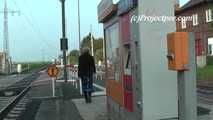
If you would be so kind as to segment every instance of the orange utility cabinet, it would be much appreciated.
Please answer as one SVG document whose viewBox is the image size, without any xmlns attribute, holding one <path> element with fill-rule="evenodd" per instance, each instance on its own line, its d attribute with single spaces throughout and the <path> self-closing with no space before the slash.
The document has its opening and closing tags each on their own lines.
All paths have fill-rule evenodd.
<svg viewBox="0 0 213 120">
<path fill-rule="evenodd" d="M 176 32 L 172 33 L 169 33 L 167 36 L 167 44 L 168 52 L 167 56 L 168 60 L 168 68 L 171 70 L 181 71 L 188 70 L 189 60 L 189 33 L 187 32 Z"/>
</svg>

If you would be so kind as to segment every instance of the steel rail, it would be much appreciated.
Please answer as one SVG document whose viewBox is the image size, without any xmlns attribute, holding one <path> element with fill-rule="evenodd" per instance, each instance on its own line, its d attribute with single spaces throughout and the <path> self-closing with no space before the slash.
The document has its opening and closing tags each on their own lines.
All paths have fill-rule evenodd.
<svg viewBox="0 0 213 120">
<path fill-rule="evenodd" d="M 15 99 L 11 101 L 13 102 L 11 102 L 7 105 L 1 110 L 0 111 L 0 120 L 4 119 L 8 114 L 16 105 L 18 102 L 19 104 L 19 102 L 26 94 L 29 90 L 30 90 L 31 86 L 30 84 L 28 87 L 24 89 L 21 93 L 14 98 Z"/>
</svg>

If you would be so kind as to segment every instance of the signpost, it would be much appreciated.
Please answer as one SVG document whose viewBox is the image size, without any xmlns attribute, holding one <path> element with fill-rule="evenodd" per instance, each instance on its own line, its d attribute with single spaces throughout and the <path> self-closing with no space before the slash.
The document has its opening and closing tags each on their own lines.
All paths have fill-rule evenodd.
<svg viewBox="0 0 213 120">
<path fill-rule="evenodd" d="M 50 65 L 48 68 L 47 72 L 50 78 L 51 76 L 52 80 L 52 85 L 53 97 L 55 97 L 55 83 L 56 79 L 55 79 L 59 73 L 59 69 L 55 66 L 57 65 Z"/>
<path fill-rule="evenodd" d="M 61 1 L 62 11 L 62 38 L 60 40 L 61 50 L 63 53 L 63 65 L 66 66 L 67 62 L 66 53 L 68 49 L 68 39 L 66 37 L 66 28 L 65 13 L 65 0 L 59 0 Z M 68 78 L 67 77 L 67 71 L 65 66 L 64 69 L 64 78 L 66 83 L 67 81 Z"/>
</svg>

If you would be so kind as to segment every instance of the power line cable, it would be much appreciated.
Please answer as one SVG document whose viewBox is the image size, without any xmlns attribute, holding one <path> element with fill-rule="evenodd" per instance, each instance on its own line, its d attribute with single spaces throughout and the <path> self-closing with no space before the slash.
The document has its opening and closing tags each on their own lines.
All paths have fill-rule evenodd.
<svg viewBox="0 0 213 120">
<path fill-rule="evenodd" d="M 22 13 L 23 15 L 26 20 L 31 27 L 34 32 L 36 33 L 39 38 L 42 38 L 39 40 L 44 40 L 41 42 L 44 42 L 47 46 L 48 47 L 51 49 L 58 49 L 47 42 L 48 41 L 42 32 L 38 29 L 37 28 L 36 26 L 35 28 L 35 23 L 36 23 L 34 18 L 34 22 L 32 22 L 28 16 L 23 12 Z M 13 1 L 14 3 L 19 10 L 20 8 L 16 1 L 14 0 Z M 31 15 L 32 20 L 33 20 L 32 13 L 30 13 Z M 29 9 L 28 11 L 30 11 Z"/>
</svg>

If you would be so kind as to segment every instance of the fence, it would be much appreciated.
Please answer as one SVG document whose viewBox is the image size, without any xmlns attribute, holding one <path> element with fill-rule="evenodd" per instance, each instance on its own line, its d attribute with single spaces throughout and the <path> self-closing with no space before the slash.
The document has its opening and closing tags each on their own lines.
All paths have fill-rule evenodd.
<svg viewBox="0 0 213 120">
<path fill-rule="evenodd" d="M 68 81 L 66 81 L 72 83 L 72 85 L 76 87 L 77 90 L 78 88 L 81 94 L 83 93 L 82 91 L 82 87 L 81 83 L 82 83 L 80 78 L 78 76 L 78 66 L 76 65 L 71 65 L 66 67 L 68 72 Z M 104 80 L 105 76 L 104 78 L 105 74 L 105 66 L 96 66 L 96 73 L 93 79 L 96 80 Z M 56 82 L 64 82 L 64 80 L 56 80 Z M 60 67 L 62 69 L 63 66 L 57 66 Z M 63 75 L 61 73 L 59 77 Z"/>
</svg>

